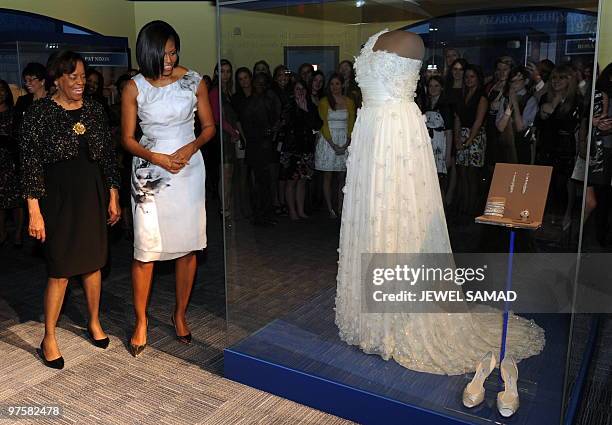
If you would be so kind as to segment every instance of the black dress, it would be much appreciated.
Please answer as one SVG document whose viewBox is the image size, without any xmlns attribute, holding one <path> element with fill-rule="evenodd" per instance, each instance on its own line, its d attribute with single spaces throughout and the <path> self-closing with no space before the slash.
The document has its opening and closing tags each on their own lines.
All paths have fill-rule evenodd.
<svg viewBox="0 0 612 425">
<path fill-rule="evenodd" d="M 576 139 L 575 134 L 579 128 L 582 115 L 583 105 L 583 97 L 577 96 L 572 100 L 566 100 L 557 106 L 550 116 L 546 119 L 539 118 L 536 123 L 538 129 L 537 164 L 553 166 L 553 173 L 566 177 L 571 176 L 575 164 L 576 150 Z M 540 111 L 545 104 L 551 101 L 546 93 L 540 101 Z M 574 102 L 565 106 L 565 102 Z"/>
<path fill-rule="evenodd" d="M 81 135 L 77 137 L 79 142 L 79 153 L 76 158 L 45 165 L 45 182 L 46 196 L 40 199 L 41 210 L 45 223 L 46 239 L 44 246 L 49 276 L 53 278 L 64 278 L 95 271 L 104 266 L 107 260 L 107 238 L 106 217 L 107 195 L 99 164 L 91 160 L 88 150 L 88 144 L 85 136 Z M 80 119 L 81 109 L 67 111 L 76 124 Z"/>
<path fill-rule="evenodd" d="M 314 131 L 318 131 L 321 127 L 323 123 L 318 113 L 317 107 L 308 98 L 307 103 L 307 111 L 300 109 L 294 101 L 290 108 L 287 123 L 287 132 L 282 149 L 280 160 L 281 165 L 280 176 L 280 180 L 297 180 L 303 178 L 311 178 L 314 170 L 314 155 L 316 139 Z"/>
<path fill-rule="evenodd" d="M 21 195 L 17 169 L 17 163 L 16 140 L 12 137 L 13 125 L 13 117 L 11 109 L 0 113 L 0 209 L 7 209 L 20 207 L 23 201 Z"/>
<path fill-rule="evenodd" d="M 496 125 L 497 113 L 502 104 L 503 96 L 503 91 L 490 89 L 488 92 L 487 98 L 489 105 L 485 122 L 486 139 L 485 162 L 488 166 L 494 167 L 500 156 L 500 133 Z M 508 161 L 499 161 L 503 163 Z"/>
<path fill-rule="evenodd" d="M 280 115 L 280 102 L 274 92 L 268 91 L 263 94 L 250 96 L 240 116 L 240 120 L 246 139 L 245 162 L 250 168 L 253 178 L 253 185 L 251 189 L 251 203 L 254 224 L 259 224 L 263 220 L 271 218 L 273 209 L 270 180 L 271 170 L 271 164 L 275 162 L 276 153 L 272 128 Z"/>
</svg>

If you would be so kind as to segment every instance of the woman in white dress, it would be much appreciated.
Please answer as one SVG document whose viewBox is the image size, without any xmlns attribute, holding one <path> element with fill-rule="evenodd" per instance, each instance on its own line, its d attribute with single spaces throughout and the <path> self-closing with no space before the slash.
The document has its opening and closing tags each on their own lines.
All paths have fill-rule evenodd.
<svg viewBox="0 0 612 425">
<path fill-rule="evenodd" d="M 439 188 L 436 166 L 425 121 L 414 99 L 424 48 L 420 36 L 406 32 L 385 30 L 372 36 L 363 48 L 355 64 L 357 80 L 363 93 L 363 104 L 354 127 L 347 163 L 347 175 L 340 241 L 336 304 L 336 321 L 342 340 L 358 346 L 366 352 L 380 355 L 385 359 L 391 358 L 409 369 L 430 373 L 454 375 L 472 371 L 483 354 L 500 349 L 502 317 L 501 312 L 495 314 L 445 313 L 362 313 L 361 253 L 452 253 Z M 533 323 L 512 314 L 507 338 L 508 354 L 518 360 L 537 354 L 543 349 L 544 331 Z"/>
<path fill-rule="evenodd" d="M 344 185 L 346 166 L 346 151 L 350 143 L 350 136 L 355 120 L 355 104 L 350 98 L 342 94 L 343 86 L 343 77 L 339 74 L 333 74 L 330 78 L 326 88 L 327 95 L 319 103 L 318 107 L 320 118 L 324 121 L 321 129 L 319 139 L 316 145 L 315 154 L 315 169 L 323 172 L 323 193 L 330 218 L 336 218 L 337 215 L 332 206 L 332 195 L 331 190 L 333 173 L 337 174 L 339 179 L 338 184 L 338 212 L 342 211 L 343 194 L 341 190 Z"/>
<path fill-rule="evenodd" d="M 134 331 L 129 344 L 132 355 L 137 356 L 146 346 L 147 317 L 146 312 L 155 261 L 176 259 L 176 304 L 171 318 L 179 341 L 189 344 L 191 337 L 185 315 L 196 272 L 196 251 L 206 248 L 205 174 L 204 162 L 199 149 L 215 135 L 215 126 L 205 83 L 197 73 L 178 65 L 179 36 L 169 24 L 161 21 L 154 21 L 145 25 L 138 35 L 136 53 L 141 73 L 135 76 L 126 86 L 122 94 L 122 141 L 124 148 L 134 155 L 132 175 L 132 203 L 134 230 L 134 258 L 132 268 L 134 306 L 136 318 Z M 194 133 L 194 113 L 196 109 L 202 125 L 202 132 L 196 137 Z M 138 116 L 143 135 L 139 142 L 134 137 Z"/>
</svg>

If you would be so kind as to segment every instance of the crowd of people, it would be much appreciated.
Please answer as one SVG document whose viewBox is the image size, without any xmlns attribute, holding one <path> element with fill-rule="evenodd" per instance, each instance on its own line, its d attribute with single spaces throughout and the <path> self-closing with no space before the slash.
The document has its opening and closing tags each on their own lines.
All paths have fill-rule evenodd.
<svg viewBox="0 0 612 425">
<path fill-rule="evenodd" d="M 416 100 L 424 114 L 430 134 L 443 197 L 449 218 L 466 221 L 482 212 L 494 166 L 497 162 L 545 165 L 551 165 L 554 171 L 547 212 L 554 214 L 563 231 L 569 230 L 585 168 L 589 164 L 586 217 L 599 205 L 604 239 L 608 229 L 607 218 L 611 202 L 610 187 L 612 177 L 609 97 L 611 66 L 605 67 L 596 79 L 593 130 L 590 142 L 590 158 L 586 159 L 593 65 L 582 62 L 555 64 L 549 60 L 519 65 L 509 55 L 495 59 L 493 75 L 483 76 L 482 68 L 461 57 L 459 50 L 448 48 L 441 67 L 424 66 Z M 282 65 L 272 68 L 262 59 L 250 67 L 235 67 L 223 58 L 211 77 L 204 76 L 217 126 L 217 136 L 202 148 L 207 168 L 207 196 L 225 199 L 220 211 L 229 227 L 235 218 L 248 219 L 255 225 L 268 226 L 276 224 L 279 215 L 287 215 L 293 220 L 306 219 L 313 210 L 322 209 L 333 219 L 342 213 L 342 190 L 352 127 L 362 101 L 352 62 L 343 60 L 335 70 L 316 69 L 312 64 L 303 64 L 295 72 Z M 12 214 L 16 228 L 14 244 L 21 245 L 24 210 L 18 182 L 18 153 L 14 142 L 23 113 L 33 102 L 49 94 L 45 66 L 31 62 L 23 71 L 23 81 L 28 93 L 14 101 L 5 82 L 0 83 L 0 123 L 2 166 L 5 170 L 0 185 L 0 242 L 8 237 L 4 226 L 7 213 Z M 139 71 L 131 70 L 114 81 L 115 103 L 111 105 L 103 93 L 104 79 L 100 72 L 88 67 L 85 95 L 102 105 L 113 134 L 123 180 L 129 181 L 132 158 L 120 145 L 121 95 L 124 85 Z M 124 228 L 130 233 L 130 193 L 128 184 L 123 186 L 120 192 Z"/>
<path fill-rule="evenodd" d="M 320 208 L 332 220 L 342 214 L 343 189 L 352 131 L 362 99 L 352 62 L 343 60 L 335 70 L 322 70 L 305 63 L 295 72 L 280 64 L 273 69 L 264 60 L 235 70 L 229 60 L 222 59 L 210 78 L 178 65 L 179 36 L 167 22 L 153 21 L 140 30 L 136 50 L 139 68 L 120 76 L 114 83 L 116 103 L 109 104 L 103 74 L 87 66 L 79 54 L 65 50 L 51 56 L 46 66 L 30 62 L 21 73 L 27 93 L 15 100 L 10 86 L 0 79 L 0 245 L 9 238 L 6 223 L 9 213 L 14 223 L 13 245 L 22 247 L 26 209 L 29 235 L 43 243 L 49 277 L 44 298 L 45 334 L 39 351 L 46 366 L 62 369 L 64 363 L 54 334 L 69 277 L 82 276 L 89 311 L 88 334 L 93 344 L 104 349 L 110 344 L 99 320 L 101 272 L 108 258 L 107 226 L 122 222 L 135 247 L 132 274 L 136 322 L 128 349 L 137 357 L 147 345 L 147 306 L 155 261 L 175 259 L 177 304 L 171 317 L 179 342 L 191 343 L 191 334 L 185 317 L 196 269 L 195 252 L 206 247 L 206 197 L 223 199 L 219 211 L 228 227 L 237 219 L 249 219 L 254 226 L 274 226 L 282 214 L 297 222 Z M 522 66 L 506 55 L 495 60 L 493 74 L 485 78 L 481 67 L 461 57 L 459 50 L 447 49 L 441 70 L 425 60 L 415 99 L 424 115 L 448 220 L 463 223 L 482 213 L 495 163 L 550 165 L 554 173 L 546 211 L 564 232 L 571 228 L 579 189 L 586 179 L 585 219 L 597 210 L 597 237 L 602 245 L 609 243 L 609 214 L 612 201 L 612 121 L 609 100 L 612 89 L 612 64 L 601 70 L 581 62 L 555 64 L 548 60 Z"/>
<path fill-rule="evenodd" d="M 335 219 L 342 211 L 342 189 L 346 168 L 346 157 L 357 109 L 361 104 L 360 90 L 355 80 L 352 63 L 344 60 L 327 79 L 322 70 L 315 70 L 312 64 L 302 64 L 296 74 L 283 65 L 278 65 L 272 70 L 266 61 L 259 61 L 252 67 L 239 67 L 236 71 L 228 60 L 221 59 L 219 69 L 214 69 L 210 99 L 218 128 L 217 138 L 205 147 L 211 193 L 217 193 L 219 180 L 218 164 L 222 162 L 222 173 L 224 200 L 222 211 L 229 225 L 234 217 L 249 218 L 254 225 L 268 226 L 277 223 L 276 215 L 287 215 L 293 220 L 307 219 L 307 211 L 324 206 L 329 216 Z M 218 160 L 221 150 L 223 161 Z"/>
<path fill-rule="evenodd" d="M 593 65 L 581 60 L 556 64 L 548 60 L 519 65 L 509 55 L 495 59 L 492 75 L 484 76 L 481 66 L 461 57 L 459 50 L 448 48 L 441 67 L 424 66 L 416 100 L 424 114 L 429 129 L 444 202 L 450 219 L 466 223 L 482 213 L 495 164 L 499 162 L 553 166 L 553 176 L 547 208 L 553 222 L 566 233 L 573 223 L 587 163 L 589 167 L 587 182 L 586 217 L 599 205 L 600 240 L 604 243 L 608 230 L 612 177 L 609 97 L 611 90 L 611 65 L 606 66 L 596 77 L 592 138 L 588 142 Z M 362 101 L 352 62 L 344 61 L 334 70 L 315 69 L 311 64 L 303 64 L 295 72 L 280 64 L 272 70 L 264 59 L 252 66 L 235 69 L 229 61 L 221 60 L 221 71 L 214 69 L 211 97 L 219 129 L 217 143 L 223 140 L 224 213 L 229 222 L 234 214 L 250 217 L 254 224 L 275 224 L 275 214 L 287 214 L 294 220 L 307 217 L 307 212 L 320 208 L 333 218 L 342 213 L 342 189 L 355 114 Z M 215 154 L 207 156 L 213 185 L 220 180 L 214 170 L 218 162 Z M 222 104 L 215 102 L 220 89 Z"/>
<path fill-rule="evenodd" d="M 455 49 L 447 49 L 443 69 L 426 69 L 423 74 L 418 102 L 427 118 L 440 179 L 440 185 L 449 214 L 472 218 L 482 212 L 494 166 L 498 162 L 552 166 L 553 172 L 547 207 L 552 222 L 558 222 L 563 232 L 568 232 L 573 222 L 572 218 L 585 177 L 586 164 L 588 168 L 585 218 L 599 205 L 599 240 L 604 245 L 608 234 L 612 175 L 611 159 L 612 137 L 610 133 L 612 122 L 608 102 L 612 89 L 612 65 L 607 65 L 596 77 L 591 139 L 588 139 L 594 65 L 580 61 L 555 64 L 549 60 L 530 62 L 526 66 L 518 65 L 509 55 L 495 59 L 493 76 L 484 77 L 480 66 L 470 63 Z"/>
</svg>

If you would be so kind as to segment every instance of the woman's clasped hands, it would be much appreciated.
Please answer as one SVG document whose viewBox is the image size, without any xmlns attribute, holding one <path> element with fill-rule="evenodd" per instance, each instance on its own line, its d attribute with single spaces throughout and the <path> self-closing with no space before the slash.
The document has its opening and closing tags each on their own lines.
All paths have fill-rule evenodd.
<svg viewBox="0 0 612 425">
<path fill-rule="evenodd" d="M 193 142 L 187 144 L 171 154 L 154 153 L 151 162 L 171 173 L 176 174 L 178 173 L 188 164 L 191 157 L 197 150 Z"/>
</svg>

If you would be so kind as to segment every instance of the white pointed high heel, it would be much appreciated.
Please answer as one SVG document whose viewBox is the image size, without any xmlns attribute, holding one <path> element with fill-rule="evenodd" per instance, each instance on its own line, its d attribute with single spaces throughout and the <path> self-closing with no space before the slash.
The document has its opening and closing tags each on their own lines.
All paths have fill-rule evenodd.
<svg viewBox="0 0 612 425">
<path fill-rule="evenodd" d="M 484 401 L 485 390 L 483 384 L 486 379 L 494 369 L 496 364 L 496 359 L 494 354 L 489 350 L 481 359 L 476 367 L 476 371 L 472 380 L 465 388 L 463 392 L 463 405 L 469 408 L 475 407 Z"/>
<path fill-rule="evenodd" d="M 504 391 L 499 392 L 497 396 L 497 406 L 500 413 L 503 417 L 510 417 L 519 409 L 519 397 L 517 384 L 518 378 L 518 369 L 515 360 L 510 356 L 506 356 L 500 364 L 500 372 L 505 385 Z"/>
</svg>

